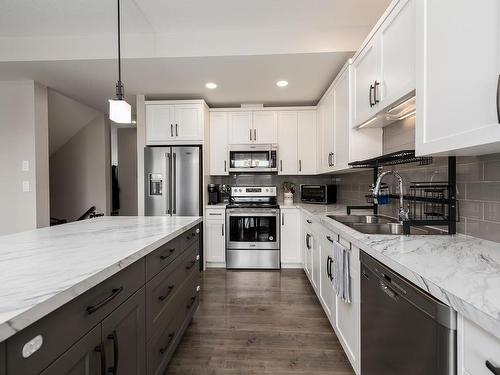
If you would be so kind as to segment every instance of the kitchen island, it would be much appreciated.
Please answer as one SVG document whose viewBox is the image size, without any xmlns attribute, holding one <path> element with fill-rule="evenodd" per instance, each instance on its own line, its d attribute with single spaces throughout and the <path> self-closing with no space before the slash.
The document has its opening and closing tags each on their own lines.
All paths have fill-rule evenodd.
<svg viewBox="0 0 500 375">
<path fill-rule="evenodd" d="M 73 373 L 75 367 L 82 366 L 89 370 L 74 372 L 94 374 L 110 368 L 123 374 L 160 373 L 165 367 L 198 305 L 199 253 L 202 238 L 200 217 L 104 217 L 0 237 L 0 374 L 58 374 Z"/>
</svg>

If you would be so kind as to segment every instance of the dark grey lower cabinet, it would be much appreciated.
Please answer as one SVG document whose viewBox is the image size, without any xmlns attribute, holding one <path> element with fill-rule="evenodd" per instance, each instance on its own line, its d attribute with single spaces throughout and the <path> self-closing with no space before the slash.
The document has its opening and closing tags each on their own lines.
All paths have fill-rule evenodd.
<svg viewBox="0 0 500 375">
<path fill-rule="evenodd" d="M 101 325 L 99 324 L 82 338 L 47 368 L 40 375 L 103 375 L 104 366 L 101 341 Z"/>
<path fill-rule="evenodd" d="M 143 287 L 137 292 L 121 305 L 102 322 L 102 341 L 105 347 L 106 367 L 109 373 L 124 375 L 130 375 L 145 374 L 146 370 L 145 333 L 145 288 Z"/>
<path fill-rule="evenodd" d="M 0 375 L 5 375 L 6 373 L 6 354 L 5 349 L 6 351 L 5 345 L 4 343 L 0 343 Z"/>
</svg>

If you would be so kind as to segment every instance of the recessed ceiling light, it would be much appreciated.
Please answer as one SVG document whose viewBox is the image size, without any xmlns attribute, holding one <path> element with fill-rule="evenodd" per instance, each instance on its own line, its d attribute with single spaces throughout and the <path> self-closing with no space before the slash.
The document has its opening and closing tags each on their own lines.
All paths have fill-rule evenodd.
<svg viewBox="0 0 500 375">
<path fill-rule="evenodd" d="M 288 86 L 288 81 L 284 80 L 280 80 L 282 81 L 279 81 L 275 84 L 279 87 L 284 87 Z"/>
<path fill-rule="evenodd" d="M 207 86 L 205 87 L 212 90 L 217 88 L 217 84 L 210 82 L 208 84 L 207 82 L 205 86 Z"/>
</svg>

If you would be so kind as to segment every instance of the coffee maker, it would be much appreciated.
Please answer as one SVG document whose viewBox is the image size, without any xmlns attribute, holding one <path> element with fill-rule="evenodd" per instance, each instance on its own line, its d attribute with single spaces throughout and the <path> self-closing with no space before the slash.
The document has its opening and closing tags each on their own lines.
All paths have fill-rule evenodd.
<svg viewBox="0 0 500 375">
<path fill-rule="evenodd" d="M 208 184 L 208 204 L 211 205 L 215 205 L 219 203 L 219 186 L 216 184 Z"/>
</svg>

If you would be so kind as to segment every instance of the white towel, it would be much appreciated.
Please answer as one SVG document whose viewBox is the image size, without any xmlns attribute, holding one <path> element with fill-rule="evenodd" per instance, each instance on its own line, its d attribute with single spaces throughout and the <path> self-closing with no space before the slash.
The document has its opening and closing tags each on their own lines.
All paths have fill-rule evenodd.
<svg viewBox="0 0 500 375">
<path fill-rule="evenodd" d="M 351 303 L 350 294 L 350 260 L 349 258 L 350 254 L 350 250 L 341 245 L 339 242 L 335 241 L 333 244 L 333 259 L 332 270 L 331 270 L 333 279 L 332 281 L 334 289 L 337 295 L 343 302 L 347 303 Z"/>
</svg>

